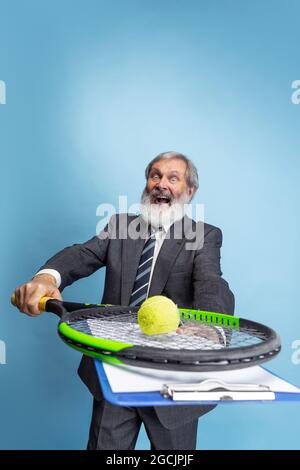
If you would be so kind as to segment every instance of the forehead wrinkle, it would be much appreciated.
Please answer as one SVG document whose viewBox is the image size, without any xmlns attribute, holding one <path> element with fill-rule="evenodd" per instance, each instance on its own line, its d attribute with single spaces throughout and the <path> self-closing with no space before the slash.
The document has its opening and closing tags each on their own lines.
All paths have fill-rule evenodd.
<svg viewBox="0 0 300 470">
<path fill-rule="evenodd" d="M 175 174 L 175 173 L 179 175 L 181 174 L 181 172 L 177 170 L 166 170 L 166 173 L 170 175 L 171 174 Z M 159 173 L 161 176 L 162 174 L 162 173 L 160 169 L 154 167 L 151 169 L 151 173 L 153 171 Z M 185 170 L 183 174 L 184 176 L 185 172 Z"/>
</svg>

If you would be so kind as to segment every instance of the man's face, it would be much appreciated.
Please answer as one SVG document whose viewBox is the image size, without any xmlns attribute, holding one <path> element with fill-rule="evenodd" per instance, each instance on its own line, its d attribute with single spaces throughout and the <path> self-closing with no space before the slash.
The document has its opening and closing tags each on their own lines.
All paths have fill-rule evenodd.
<svg viewBox="0 0 300 470">
<path fill-rule="evenodd" d="M 175 159 L 161 160 L 153 164 L 147 181 L 146 190 L 150 197 L 151 203 L 161 206 L 166 204 L 170 206 L 174 202 L 184 194 L 188 194 L 189 200 L 193 193 L 193 190 L 187 186 L 185 176 L 187 167 L 185 162 L 179 159 L 173 158 Z"/>
</svg>

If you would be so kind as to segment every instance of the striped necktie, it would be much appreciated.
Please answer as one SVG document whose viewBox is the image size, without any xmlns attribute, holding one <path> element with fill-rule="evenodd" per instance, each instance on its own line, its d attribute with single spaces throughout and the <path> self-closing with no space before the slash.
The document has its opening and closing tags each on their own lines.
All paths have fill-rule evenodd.
<svg viewBox="0 0 300 470">
<path fill-rule="evenodd" d="M 153 260 L 155 246 L 156 240 L 155 236 L 156 232 L 154 232 L 147 240 L 145 244 L 141 255 L 131 296 L 129 306 L 139 306 L 147 297 L 147 295 L 150 277 Z"/>
</svg>

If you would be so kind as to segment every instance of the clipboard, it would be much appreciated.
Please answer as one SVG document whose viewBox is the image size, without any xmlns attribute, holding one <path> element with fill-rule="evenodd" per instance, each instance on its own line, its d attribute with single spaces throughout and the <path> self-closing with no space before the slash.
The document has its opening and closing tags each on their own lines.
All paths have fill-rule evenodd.
<svg viewBox="0 0 300 470">
<path fill-rule="evenodd" d="M 291 384 L 267 369 L 263 367 L 256 366 L 257 370 L 264 371 L 271 376 L 280 380 L 285 385 L 282 389 L 293 389 L 293 392 L 281 391 L 272 391 L 267 385 L 251 382 L 253 383 L 235 383 L 225 382 L 216 376 L 214 380 L 210 379 L 202 381 L 199 388 L 199 383 L 165 383 L 158 391 L 141 391 L 133 392 L 113 391 L 109 379 L 108 375 L 102 362 L 95 359 L 95 365 L 102 391 L 105 399 L 115 405 L 132 407 L 157 406 L 200 405 L 223 404 L 260 403 L 293 402 L 300 401 L 300 389 Z"/>
</svg>

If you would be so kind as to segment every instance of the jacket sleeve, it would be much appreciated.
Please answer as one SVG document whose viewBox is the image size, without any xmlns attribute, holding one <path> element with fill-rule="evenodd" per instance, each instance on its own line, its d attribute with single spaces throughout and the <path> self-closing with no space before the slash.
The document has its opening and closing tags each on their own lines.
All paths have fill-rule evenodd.
<svg viewBox="0 0 300 470">
<path fill-rule="evenodd" d="M 113 229 L 115 219 L 114 215 L 109 222 L 99 235 L 95 236 L 86 242 L 81 244 L 75 244 L 62 250 L 48 260 L 40 269 L 53 269 L 59 272 L 61 279 L 61 284 L 59 288 L 62 291 L 66 286 L 70 285 L 77 280 L 88 276 L 106 265 L 107 253 L 110 240 L 110 234 Z"/>
<path fill-rule="evenodd" d="M 194 294 L 193 303 L 193 307 L 197 309 L 229 314 L 234 314 L 234 296 L 229 287 L 228 283 L 223 279 L 220 264 L 220 249 L 222 245 L 222 233 L 219 228 L 213 227 L 205 234 L 203 247 L 197 251 L 194 259 L 193 276 L 193 290 Z"/>
</svg>

